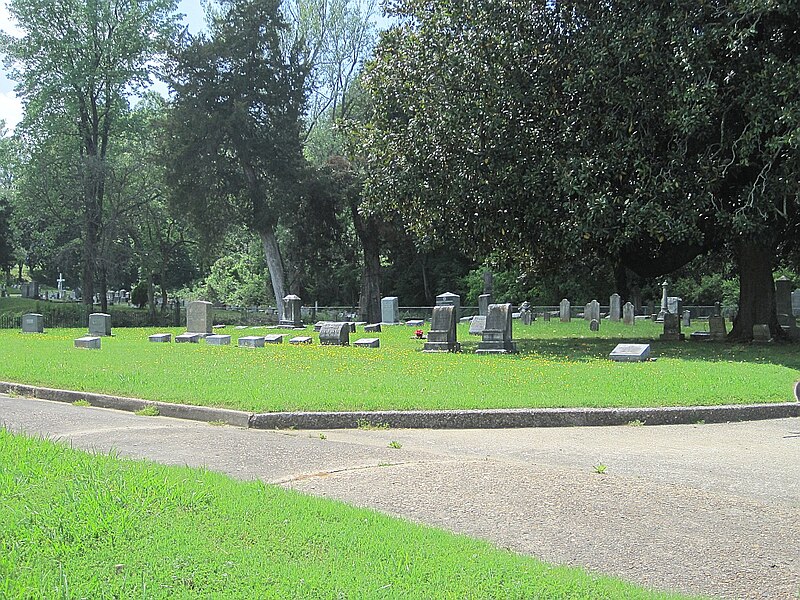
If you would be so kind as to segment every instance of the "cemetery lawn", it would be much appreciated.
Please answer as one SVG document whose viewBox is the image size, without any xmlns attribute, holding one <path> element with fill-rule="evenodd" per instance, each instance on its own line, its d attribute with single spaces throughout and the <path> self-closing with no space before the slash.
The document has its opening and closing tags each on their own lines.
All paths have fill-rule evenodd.
<svg viewBox="0 0 800 600">
<path fill-rule="evenodd" d="M 589 574 L 577 569 L 551 566 L 482 542 L 325 499 L 315 498 L 258 482 L 238 482 L 226 476 L 202 470 L 164 466 L 77 451 L 62 444 L 19 436 L 0 430 L 0 598 L 427 598 L 680 598 L 676 595 L 652 593 L 611 578 Z"/>
<path fill-rule="evenodd" d="M 0 330 L 0 380 L 26 384 L 135 397 L 150 400 L 232 408 L 256 412 L 291 411 L 449 409 L 533 407 L 640 407 L 777 402 L 793 400 L 792 384 L 800 378 L 800 349 L 797 344 L 742 345 L 706 342 L 658 342 L 660 325 L 647 321 L 632 326 L 603 322 L 600 332 L 590 332 L 584 320 L 567 323 L 537 321 L 529 326 L 513 325 L 521 353 L 514 355 L 474 355 L 478 339 L 468 335 L 465 323 L 458 326 L 464 352 L 457 354 L 427 354 L 420 352 L 423 341 L 413 339 L 413 328 L 405 326 L 386 327 L 378 334 L 351 333 L 351 342 L 362 337 L 380 337 L 381 349 L 321 346 L 311 328 L 290 335 L 313 335 L 313 346 L 270 345 L 260 349 L 237 348 L 238 335 L 263 335 L 277 331 L 263 329 L 221 330 L 233 337 L 230 347 L 201 344 L 149 343 L 146 336 L 160 331 L 183 332 L 179 329 L 114 328 L 114 337 L 102 339 L 102 350 L 80 350 L 73 347 L 73 339 L 86 334 L 84 329 L 52 329 L 43 334 L 23 334 L 16 330 Z M 643 363 L 612 363 L 606 356 L 620 341 L 650 343 L 655 361 Z"/>
</svg>

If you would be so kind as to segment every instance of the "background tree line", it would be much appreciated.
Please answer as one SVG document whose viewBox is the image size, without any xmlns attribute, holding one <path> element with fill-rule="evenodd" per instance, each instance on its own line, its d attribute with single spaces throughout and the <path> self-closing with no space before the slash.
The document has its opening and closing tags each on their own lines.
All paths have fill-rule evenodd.
<svg viewBox="0 0 800 600">
<path fill-rule="evenodd" d="M 797 3 L 739 2 L 631 3 L 401 0 L 393 5 L 392 25 L 378 36 L 375 0 L 222 0 L 208 4 L 206 30 L 194 36 L 181 28 L 175 0 L 12 0 L 8 5 L 24 36 L 2 38 L 2 52 L 25 106 L 25 120 L 0 144 L 0 262 L 9 281 L 24 270 L 51 282 L 59 271 L 80 284 L 88 312 L 95 292 L 105 308 L 106 289 L 138 285 L 151 313 L 175 293 L 199 295 L 230 304 L 277 304 L 289 291 L 321 304 L 357 305 L 364 320 L 378 321 L 381 295 L 399 295 L 405 305 L 430 304 L 437 293 L 454 290 L 471 303 L 481 290 L 483 268 L 496 272 L 496 298 L 553 305 L 561 298 L 603 298 L 614 291 L 640 302 L 658 299 L 658 282 L 669 274 L 687 303 L 723 300 L 739 307 L 733 337 L 747 339 L 754 323 L 768 322 L 778 336 L 772 275 L 798 272 L 798 78 Z M 155 77 L 168 83 L 166 98 L 150 90 Z"/>
</svg>

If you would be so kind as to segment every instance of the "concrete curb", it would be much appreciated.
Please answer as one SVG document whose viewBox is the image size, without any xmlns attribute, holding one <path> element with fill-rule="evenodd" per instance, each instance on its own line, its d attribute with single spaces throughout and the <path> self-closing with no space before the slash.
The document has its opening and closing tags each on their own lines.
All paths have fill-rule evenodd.
<svg viewBox="0 0 800 600">
<path fill-rule="evenodd" d="M 225 409 L 149 401 L 138 399 L 93 393 L 47 388 L 7 382 L 0 382 L 0 393 L 15 393 L 23 396 L 53 401 L 68 403 L 84 400 L 94 407 L 106 408 L 134 412 L 147 407 L 154 407 L 158 409 L 160 416 L 164 416 L 204 422 L 220 421 L 233 426 L 247 428 L 253 413 Z"/>
<path fill-rule="evenodd" d="M 28 397 L 68 403 L 84 400 L 97 407 L 134 412 L 150 406 L 157 408 L 161 416 L 205 422 L 218 421 L 237 427 L 261 429 L 350 429 L 363 425 L 418 429 L 475 429 L 625 425 L 636 420 L 646 425 L 693 424 L 698 422 L 715 423 L 800 417 L 800 381 L 794 385 L 795 402 L 769 404 L 696 407 L 630 408 L 489 409 L 485 410 L 315 412 L 285 412 L 256 414 L 234 410 L 158 402 L 86 392 L 63 390 L 4 382 L 0 382 L 0 393 L 14 393 Z"/>
</svg>

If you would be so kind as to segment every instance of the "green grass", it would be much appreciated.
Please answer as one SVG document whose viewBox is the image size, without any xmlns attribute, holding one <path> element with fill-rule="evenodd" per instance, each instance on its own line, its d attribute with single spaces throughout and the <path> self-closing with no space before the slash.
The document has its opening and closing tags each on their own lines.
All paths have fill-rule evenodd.
<svg viewBox="0 0 800 600">
<path fill-rule="evenodd" d="M 599 333 L 590 332 L 585 322 L 562 323 L 537 321 L 528 327 L 514 325 L 521 353 L 513 356 L 475 355 L 476 337 L 468 336 L 465 324 L 458 327 L 464 350 L 461 354 L 421 354 L 422 341 L 413 339 L 411 327 L 384 327 L 380 349 L 321 346 L 268 345 L 265 349 L 245 349 L 236 347 L 238 335 L 265 334 L 268 330 L 223 330 L 233 336 L 231 346 L 215 347 L 202 344 L 151 344 L 146 338 L 158 329 L 114 329 L 114 338 L 103 338 L 101 351 L 84 351 L 73 348 L 73 339 L 85 333 L 81 330 L 48 330 L 43 336 L 8 330 L 0 331 L 0 380 L 198 405 L 219 406 L 258 412 L 293 410 L 456 409 L 523 407 L 636 407 L 791 401 L 793 381 L 800 379 L 800 354 L 796 345 L 740 345 L 703 342 L 672 343 L 655 340 L 661 327 L 649 322 L 630 327 L 604 322 Z M 636 364 L 611 362 L 606 357 L 618 341 L 650 341 L 656 361 Z M 360 333 L 351 335 L 352 340 L 365 335 Z"/>
<path fill-rule="evenodd" d="M 0 428 L 0 586 L 0 597 L 8 599 L 37 598 L 178 598 L 504 598 L 578 599 L 605 598 L 679 598 L 673 595 L 651 593 L 619 581 L 573 569 L 546 565 L 536 560 L 493 548 L 488 544 L 331 501 L 309 497 L 257 482 L 243 483 L 206 471 L 157 465 L 83 453 L 60 444 L 13 435 Z"/>
</svg>

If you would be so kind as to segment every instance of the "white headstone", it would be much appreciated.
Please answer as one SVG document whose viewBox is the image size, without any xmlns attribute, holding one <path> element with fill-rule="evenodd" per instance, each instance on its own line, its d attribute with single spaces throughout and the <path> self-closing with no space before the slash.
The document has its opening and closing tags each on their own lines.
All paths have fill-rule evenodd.
<svg viewBox="0 0 800 600">
<path fill-rule="evenodd" d="M 616 292 L 610 296 L 610 300 L 609 319 L 614 322 L 618 322 L 621 317 L 621 297 Z"/>
<path fill-rule="evenodd" d="M 568 299 L 563 299 L 560 303 L 559 310 L 560 322 L 571 322 L 571 308 L 570 303 Z"/>
<path fill-rule="evenodd" d="M 399 324 L 399 301 L 397 297 L 384 297 L 381 301 L 381 319 L 383 324 Z"/>
</svg>

